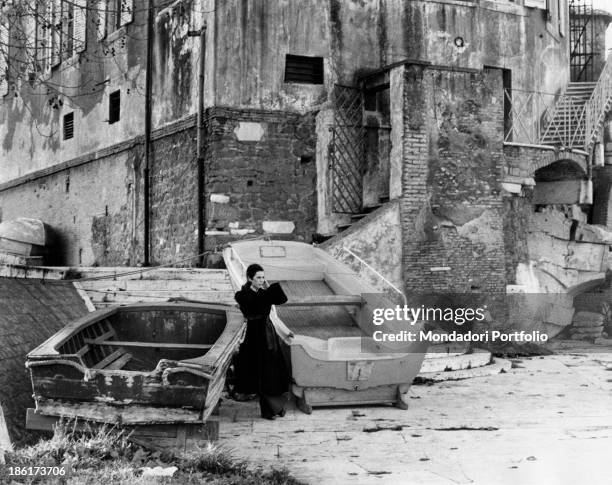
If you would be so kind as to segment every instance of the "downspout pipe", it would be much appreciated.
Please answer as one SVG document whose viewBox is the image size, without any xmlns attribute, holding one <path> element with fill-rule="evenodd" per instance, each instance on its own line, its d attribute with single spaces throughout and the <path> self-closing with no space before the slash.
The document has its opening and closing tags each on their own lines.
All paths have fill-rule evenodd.
<svg viewBox="0 0 612 485">
<path fill-rule="evenodd" d="M 197 134 L 197 178 L 198 216 L 197 220 L 198 240 L 198 267 L 204 267 L 206 262 L 205 254 L 206 206 L 206 193 L 205 186 L 206 182 L 205 161 L 205 148 L 204 143 L 205 139 L 204 126 L 204 91 L 205 75 L 206 53 L 206 36 L 207 26 L 205 21 L 199 33 L 200 43 L 200 51 L 199 74 L 198 97 Z"/>
<path fill-rule="evenodd" d="M 143 242 L 144 250 L 144 257 L 143 266 L 151 266 L 150 247 L 150 194 L 151 141 L 152 107 L 152 85 L 153 53 L 154 29 L 153 30 L 154 14 L 154 5 L 153 0 L 148 0 L 146 62 L 145 108 L 145 125 L 144 148 L 145 155 L 144 174 L 144 234 Z"/>
</svg>

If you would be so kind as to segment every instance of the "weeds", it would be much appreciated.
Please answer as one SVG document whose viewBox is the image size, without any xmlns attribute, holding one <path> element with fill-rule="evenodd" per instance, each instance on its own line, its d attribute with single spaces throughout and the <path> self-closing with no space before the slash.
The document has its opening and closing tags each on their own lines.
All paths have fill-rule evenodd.
<svg viewBox="0 0 612 485">
<path fill-rule="evenodd" d="M 91 485 L 99 483 L 109 484 L 142 485 L 152 483 L 193 484 L 205 482 L 220 485 L 245 485 L 255 483 L 265 485 L 297 485 L 301 483 L 292 477 L 287 470 L 269 470 L 255 469 L 246 462 L 235 458 L 229 448 L 211 443 L 195 448 L 181 457 L 169 452 L 156 451 L 152 452 L 129 441 L 129 434 L 126 430 L 106 425 L 77 431 L 77 422 L 65 423 L 60 422 L 53 437 L 47 440 L 40 440 L 37 444 L 16 449 L 5 454 L 6 463 L 0 466 L 0 484 L 31 483 L 64 483 L 74 485 Z M 49 481 L 50 478 L 9 476 L 10 467 L 37 467 L 64 467 L 71 472 L 62 480 Z M 175 466 L 179 469 L 172 478 L 160 478 L 142 477 L 142 469 L 144 467 L 164 467 Z"/>
</svg>

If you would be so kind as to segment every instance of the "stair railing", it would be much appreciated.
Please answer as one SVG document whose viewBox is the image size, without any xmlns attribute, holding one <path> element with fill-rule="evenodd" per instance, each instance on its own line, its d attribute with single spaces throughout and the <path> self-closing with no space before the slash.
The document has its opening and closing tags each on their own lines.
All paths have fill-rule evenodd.
<svg viewBox="0 0 612 485">
<path fill-rule="evenodd" d="M 407 306 L 407 300 L 405 294 L 398 288 L 386 278 L 375 269 L 356 254 L 348 248 L 342 247 L 338 247 L 339 251 L 343 251 L 351 256 L 360 263 L 360 267 L 365 267 L 380 280 L 390 288 L 396 292 L 400 295 L 405 306 Z"/>
<path fill-rule="evenodd" d="M 578 97 L 562 94 L 557 94 L 515 89 L 504 89 L 505 101 L 509 106 L 509 123 L 506 129 L 504 141 L 510 143 L 519 143 L 533 145 L 556 145 L 560 144 L 567 147 L 580 146 L 584 143 L 585 127 L 585 107 Z"/>
<path fill-rule="evenodd" d="M 540 144 L 561 144 L 562 146 L 570 148 L 580 146 L 584 143 L 586 126 L 585 119 L 586 108 L 582 102 L 576 97 L 563 94 L 559 96 L 546 125 L 540 135 Z"/>
<path fill-rule="evenodd" d="M 607 59 L 601 74 L 590 98 L 585 104 L 586 120 L 586 135 L 584 143 L 584 148 L 589 153 L 597 138 L 605 120 L 608 111 L 612 102 L 612 52 Z"/>
</svg>

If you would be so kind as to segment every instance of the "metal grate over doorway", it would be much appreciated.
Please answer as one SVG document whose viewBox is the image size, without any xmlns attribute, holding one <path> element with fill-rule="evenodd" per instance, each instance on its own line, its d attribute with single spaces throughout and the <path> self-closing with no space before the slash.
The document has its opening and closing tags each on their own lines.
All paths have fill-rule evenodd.
<svg viewBox="0 0 612 485">
<path fill-rule="evenodd" d="M 360 213 L 362 209 L 363 191 L 363 174 L 365 159 L 365 130 L 363 126 L 363 110 L 362 93 L 360 89 L 355 87 L 336 85 L 334 91 L 334 124 L 331 129 L 332 134 L 330 147 L 332 206 L 332 212 L 355 214 Z"/>
</svg>

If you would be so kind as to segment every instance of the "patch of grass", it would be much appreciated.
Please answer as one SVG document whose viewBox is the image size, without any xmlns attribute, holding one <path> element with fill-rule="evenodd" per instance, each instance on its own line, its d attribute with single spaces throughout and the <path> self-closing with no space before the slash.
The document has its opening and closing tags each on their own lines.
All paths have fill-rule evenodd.
<svg viewBox="0 0 612 485">
<path fill-rule="evenodd" d="M 83 431 L 77 431 L 76 423 L 60 423 L 51 439 L 41 440 L 34 445 L 21 447 L 5 454 L 6 463 L 0 466 L 0 485 L 20 483 L 63 483 L 73 485 L 113 484 L 126 485 L 147 485 L 152 483 L 175 484 L 190 484 L 209 483 L 215 485 L 298 485 L 302 484 L 286 470 L 255 468 L 245 461 L 235 458 L 229 448 L 210 443 L 203 447 L 196 447 L 184 455 L 178 456 L 169 452 L 151 451 L 130 442 L 128 432 L 111 426 L 101 426 Z M 9 476 L 10 467 L 37 467 L 52 467 L 63 466 L 72 471 L 63 480 L 46 477 L 31 477 Z M 178 470 L 173 477 L 142 477 L 143 467 L 165 467 L 176 466 Z"/>
</svg>

